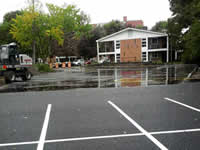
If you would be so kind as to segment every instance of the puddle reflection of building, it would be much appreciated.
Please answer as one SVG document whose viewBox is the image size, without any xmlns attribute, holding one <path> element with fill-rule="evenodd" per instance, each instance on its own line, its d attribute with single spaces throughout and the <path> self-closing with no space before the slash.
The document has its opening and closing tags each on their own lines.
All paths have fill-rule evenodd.
<svg viewBox="0 0 200 150">
<path fill-rule="evenodd" d="M 122 69 L 115 68 L 113 69 L 98 69 L 98 88 L 111 87 L 119 88 L 120 87 L 131 87 L 140 86 L 159 85 L 166 85 L 172 82 L 172 81 L 176 81 L 177 77 L 176 72 L 176 66 L 172 67 L 166 66 L 164 68 L 158 69 L 145 68 L 140 70 Z"/>
</svg>

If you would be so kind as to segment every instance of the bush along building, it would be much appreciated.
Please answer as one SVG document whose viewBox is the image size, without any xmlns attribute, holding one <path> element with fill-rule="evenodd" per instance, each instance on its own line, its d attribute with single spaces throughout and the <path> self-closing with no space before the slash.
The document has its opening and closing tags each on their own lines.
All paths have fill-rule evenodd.
<svg viewBox="0 0 200 150">
<path fill-rule="evenodd" d="M 107 36 L 101 38 L 96 41 L 97 43 L 97 56 L 98 62 L 101 62 L 101 60 L 106 58 L 111 62 L 116 62 L 114 63 L 121 62 L 148 62 L 152 61 L 167 62 L 169 61 L 169 48 L 168 35 L 164 33 L 155 32 L 133 28 L 127 28 L 125 29 Z"/>
</svg>

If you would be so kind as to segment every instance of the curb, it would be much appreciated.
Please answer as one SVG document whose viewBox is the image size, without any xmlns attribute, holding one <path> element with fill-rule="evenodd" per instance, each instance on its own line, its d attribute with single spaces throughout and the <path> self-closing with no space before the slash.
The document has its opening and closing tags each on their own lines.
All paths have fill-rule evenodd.
<svg viewBox="0 0 200 150">
<path fill-rule="evenodd" d="M 199 67 L 198 66 L 194 68 L 192 72 L 188 74 L 188 76 L 183 80 L 192 80 L 191 76 L 192 77 L 197 71 L 198 73 Z"/>
</svg>

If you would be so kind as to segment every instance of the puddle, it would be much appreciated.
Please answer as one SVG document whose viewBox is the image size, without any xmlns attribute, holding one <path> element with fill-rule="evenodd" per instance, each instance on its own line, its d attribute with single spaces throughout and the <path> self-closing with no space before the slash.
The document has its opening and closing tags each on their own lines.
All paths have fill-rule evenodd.
<svg viewBox="0 0 200 150">
<path fill-rule="evenodd" d="M 57 72 L 56 73 L 42 74 L 38 76 L 34 76 L 31 81 L 27 82 L 23 82 L 19 80 L 16 82 L 7 85 L 0 89 L 0 92 L 11 92 L 34 91 L 40 91 L 59 90 L 63 90 L 81 88 L 117 88 L 130 87 L 145 86 L 159 85 L 178 84 L 183 82 L 183 81 L 188 75 L 195 67 L 195 65 L 166 65 L 161 67 L 151 68 L 128 68 L 96 69 L 87 70 L 85 69 L 78 69 L 82 71 L 78 71 L 73 71 L 72 69 L 68 70 L 68 69 Z"/>
</svg>

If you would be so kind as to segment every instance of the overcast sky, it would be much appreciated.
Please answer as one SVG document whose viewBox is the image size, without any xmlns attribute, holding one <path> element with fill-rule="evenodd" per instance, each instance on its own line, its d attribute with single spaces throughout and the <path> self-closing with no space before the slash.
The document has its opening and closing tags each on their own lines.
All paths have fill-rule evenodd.
<svg viewBox="0 0 200 150">
<path fill-rule="evenodd" d="M 91 19 L 91 23 L 104 23 L 108 22 L 112 20 L 118 20 L 123 21 L 123 16 L 127 16 L 129 21 L 130 20 L 140 20 L 140 19 L 144 21 L 144 25 L 149 27 L 150 28 L 157 22 L 161 20 L 167 20 L 171 15 L 172 14 L 169 9 L 169 0 L 39 0 L 43 3 L 44 11 L 45 9 L 45 3 L 52 3 L 61 6 L 65 3 L 68 4 L 74 4 L 79 8 L 89 15 Z M 26 0 L 1 0 L 0 7 L 0 23 L 1 21 L 2 23 L 4 14 L 8 12 L 22 9 L 26 7 L 27 5 Z"/>
</svg>

